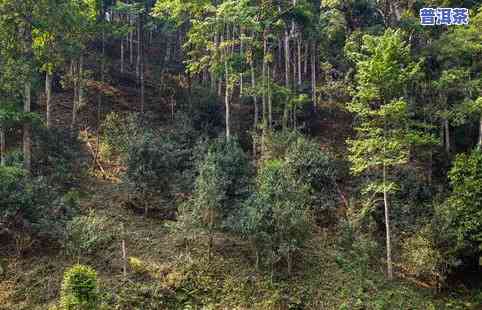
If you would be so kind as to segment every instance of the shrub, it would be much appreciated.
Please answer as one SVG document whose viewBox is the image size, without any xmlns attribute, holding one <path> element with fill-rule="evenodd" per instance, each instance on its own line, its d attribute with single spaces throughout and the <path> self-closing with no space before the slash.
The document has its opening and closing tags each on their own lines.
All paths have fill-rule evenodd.
<svg viewBox="0 0 482 310">
<path fill-rule="evenodd" d="M 295 178 L 310 186 L 311 192 L 316 198 L 316 204 L 322 208 L 337 207 L 339 200 L 336 190 L 336 180 L 337 174 L 335 161 L 321 150 L 319 144 L 309 140 L 303 137 L 299 137 L 289 146 L 286 152 L 285 158 L 287 169 L 292 173 Z"/>
<path fill-rule="evenodd" d="M 256 193 L 244 204 L 238 229 L 246 237 L 250 239 L 257 251 L 257 258 L 264 253 L 272 265 L 280 256 L 285 257 L 288 265 L 288 273 L 291 273 L 294 253 L 301 249 L 305 241 L 309 238 L 311 230 L 311 215 L 309 211 L 310 203 L 309 186 L 292 177 L 288 171 L 284 162 L 277 160 L 265 161 L 257 176 Z"/>
<path fill-rule="evenodd" d="M 440 206 L 439 210 L 439 214 L 453 234 L 455 238 L 456 250 L 465 254 L 476 253 L 480 251 L 479 247 L 482 243 L 482 223 L 480 220 L 482 217 L 482 150 L 475 150 L 468 154 L 461 154 L 457 156 L 449 173 L 449 178 L 452 188 L 452 192 L 445 203 Z"/>
<path fill-rule="evenodd" d="M 284 159 L 287 151 L 293 143 L 295 143 L 298 139 L 304 137 L 297 131 L 279 131 L 281 132 L 270 133 L 265 139 L 266 148 L 266 152 L 264 156 L 266 160 L 273 159 Z"/>
<path fill-rule="evenodd" d="M 78 176 L 81 171 L 80 159 L 79 154 L 81 154 L 80 144 L 78 138 L 73 138 L 69 130 L 65 130 L 54 128 L 46 128 L 42 126 L 37 126 L 34 131 L 32 155 L 33 171 L 33 176 L 44 176 L 48 182 L 62 189 L 68 189 L 79 184 Z"/>
<path fill-rule="evenodd" d="M 190 105 L 185 107 L 184 110 L 192 119 L 192 123 L 195 129 L 206 134 L 210 137 L 214 137 L 224 130 L 224 117 L 222 107 L 219 103 L 217 95 L 215 93 L 207 92 L 205 88 L 194 87 L 190 99 Z"/>
<path fill-rule="evenodd" d="M 67 235 L 64 243 L 64 247 L 68 255 L 76 256 L 78 257 L 86 255 L 90 255 L 99 251 L 103 247 L 107 245 L 114 237 L 113 232 L 109 230 L 111 224 L 108 218 L 103 216 L 98 215 L 92 210 L 88 215 L 78 216 L 72 219 L 67 225 Z"/>
<path fill-rule="evenodd" d="M 248 180 L 249 171 L 247 158 L 235 138 L 229 141 L 221 138 L 215 140 L 205 148 L 205 156 L 201 159 L 197 159 L 197 176 L 195 180 L 194 191 L 192 199 L 180 208 L 180 224 L 176 226 L 182 229 L 197 230 L 197 229 L 208 233 L 211 241 L 215 231 L 229 227 L 229 225 L 224 225 L 229 218 L 237 212 L 240 199 L 245 193 Z M 211 242 L 208 249 L 211 250 Z M 201 146 L 198 151 L 202 152 Z"/>
<path fill-rule="evenodd" d="M 133 192 L 140 194 L 145 197 L 169 193 L 180 167 L 180 161 L 185 151 L 173 140 L 171 136 L 161 133 L 156 133 L 151 131 L 145 133 L 130 145 L 127 160 L 127 167 L 126 178 L 131 187 Z"/>
<path fill-rule="evenodd" d="M 405 239 L 402 244 L 402 259 L 404 267 L 410 272 L 418 276 L 438 276 L 442 259 L 441 255 L 435 246 L 432 239 L 430 227 L 426 226 L 420 231 Z"/>
<path fill-rule="evenodd" d="M 102 133 L 100 153 L 102 157 L 108 159 L 114 156 L 120 156 L 121 158 L 127 156 L 129 146 L 139 134 L 138 119 L 137 115 L 133 114 L 128 114 L 126 115 L 114 112 L 110 112 L 106 117 L 102 125 Z"/>
<path fill-rule="evenodd" d="M 96 310 L 99 304 L 97 286 L 97 275 L 94 269 L 87 266 L 79 265 L 75 265 L 67 270 L 64 274 L 61 290 L 61 307 L 65 310 Z"/>
<path fill-rule="evenodd" d="M 54 188 L 48 186 L 44 178 L 28 178 L 24 170 L 14 167 L 0 167 L 0 206 L 0 227 L 16 239 L 21 236 L 47 238 L 55 240 L 62 236 L 64 232 L 66 222 L 78 211 L 78 206 L 77 195 L 73 192 L 69 192 L 63 196 Z"/>
</svg>

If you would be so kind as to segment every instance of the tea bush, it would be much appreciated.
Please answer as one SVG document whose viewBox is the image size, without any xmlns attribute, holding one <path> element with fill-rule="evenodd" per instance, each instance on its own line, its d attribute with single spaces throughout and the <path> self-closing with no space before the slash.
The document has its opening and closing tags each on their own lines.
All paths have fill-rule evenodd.
<svg viewBox="0 0 482 310">
<path fill-rule="evenodd" d="M 112 224 L 108 218 L 97 214 L 92 210 L 89 214 L 75 217 L 67 223 L 67 230 L 66 238 L 64 242 L 64 247 L 67 254 L 76 257 L 91 255 L 97 252 L 112 241 L 114 237 L 114 233 L 110 227 Z"/>
<path fill-rule="evenodd" d="M 60 302 L 62 310 L 98 310 L 99 300 L 97 284 L 97 275 L 94 269 L 87 266 L 79 265 L 75 265 L 67 270 L 64 274 L 61 290 L 61 298 Z"/>
<path fill-rule="evenodd" d="M 78 212 L 78 193 L 71 191 L 64 194 L 54 188 L 49 186 L 43 177 L 28 177 L 25 171 L 16 167 L 0 167 L 0 204 L 2 207 L 0 210 L 0 228 L 13 237 L 19 234 L 25 234 L 36 237 L 57 240 L 64 235 L 66 222 Z"/>
</svg>

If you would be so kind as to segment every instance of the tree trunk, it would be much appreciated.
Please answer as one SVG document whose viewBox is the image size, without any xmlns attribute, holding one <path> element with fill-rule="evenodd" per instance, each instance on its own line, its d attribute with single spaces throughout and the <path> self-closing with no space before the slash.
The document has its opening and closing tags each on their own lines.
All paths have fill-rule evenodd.
<svg viewBox="0 0 482 310">
<path fill-rule="evenodd" d="M 230 131 L 230 112 L 229 91 L 229 72 L 228 68 L 227 59 L 225 59 L 225 77 L 226 81 L 225 90 L 225 107 L 226 137 L 229 142 L 231 136 Z M 226 54 L 225 57 L 227 56 Z"/>
<path fill-rule="evenodd" d="M 389 216 L 388 193 L 386 187 L 386 166 L 384 163 L 383 168 L 383 195 L 385 214 L 386 241 L 387 268 L 387 274 L 389 279 L 392 280 L 393 278 L 392 255 L 391 252 L 391 244 L 390 229 Z"/>
<path fill-rule="evenodd" d="M 297 55 L 298 73 L 298 89 L 301 89 L 302 79 L 302 67 L 301 58 L 302 60 L 301 51 L 301 40 L 299 37 L 297 40 Z"/>
<path fill-rule="evenodd" d="M 6 165 L 6 131 L 4 126 L 0 126 L 0 166 L 2 166 L 2 167 Z"/>
<path fill-rule="evenodd" d="M 256 134 L 258 126 L 259 114 L 259 109 L 256 94 L 253 94 L 254 114 L 254 118 L 253 129 L 254 133 L 253 140 L 253 158 L 256 159 L 256 149 L 257 145 L 256 140 Z M 255 74 L 253 61 L 252 59 L 250 63 L 251 77 L 251 85 L 254 91 L 256 83 L 255 78 Z"/>
<path fill-rule="evenodd" d="M 141 48 L 142 32 L 142 24 L 141 20 L 142 18 L 139 14 L 137 17 L 137 49 L 136 68 L 136 77 L 139 82 L 140 78 L 140 72 L 141 60 L 142 54 L 141 56 L 142 50 L 141 52 L 142 46 Z"/>
<path fill-rule="evenodd" d="M 124 38 L 121 38 L 120 46 L 121 50 L 120 48 L 120 55 L 121 53 L 120 58 L 121 58 L 120 71 L 122 73 L 124 73 L 124 57 L 125 59 L 124 53 L 125 55 L 124 46 Z"/>
<path fill-rule="evenodd" d="M 268 128 L 271 129 L 272 127 L 273 122 L 272 115 L 272 104 L 271 85 L 271 66 L 272 65 L 268 64 L 267 69 L 267 93 L 268 113 Z"/>
<path fill-rule="evenodd" d="M 30 121 L 24 122 L 23 131 L 23 145 L 24 167 L 28 174 L 32 173 L 31 172 L 32 146 L 32 140 L 31 125 Z M 29 61 L 33 60 L 33 51 L 32 46 L 33 42 L 32 35 L 32 30 L 31 26 L 28 22 L 25 27 L 25 48 L 24 52 L 27 59 Z M 31 95 L 32 90 L 31 79 L 31 72 L 26 78 L 24 86 L 24 113 L 31 113 Z M 27 19 L 32 19 L 31 12 L 28 12 Z M 33 66 L 30 63 L 29 66 Z"/>
<path fill-rule="evenodd" d="M 240 32 L 239 36 L 240 42 L 240 53 L 241 59 L 244 59 L 244 49 L 243 34 L 243 30 L 240 26 Z M 240 75 L 240 96 L 244 95 L 243 94 L 244 89 L 243 80 L 243 72 L 241 72 Z"/>
<path fill-rule="evenodd" d="M 32 156 L 31 153 L 32 143 L 31 128 L 31 124 L 28 120 L 23 127 L 23 149 L 24 163 L 24 167 L 27 173 L 31 173 L 31 160 Z M 31 113 L 31 82 L 28 80 L 25 84 L 24 113 Z"/>
<path fill-rule="evenodd" d="M 285 68 L 285 86 L 288 90 L 290 87 L 290 64 L 289 59 L 290 55 L 289 46 L 289 34 L 288 29 L 285 29 L 284 40 Z M 283 129 L 286 129 L 288 125 L 288 102 L 285 102 L 283 113 Z"/>
<path fill-rule="evenodd" d="M 481 114 L 479 122 L 479 138 L 478 145 L 479 149 L 481 149 L 482 151 L 482 114 Z"/>
<path fill-rule="evenodd" d="M 266 83 L 267 83 L 266 77 L 267 65 L 267 60 L 266 58 L 268 50 L 268 36 L 269 32 L 268 29 L 264 29 L 263 34 L 263 53 L 262 76 L 262 84 L 263 88 L 262 105 L 262 125 L 261 148 L 261 152 L 264 156 L 265 146 L 265 139 L 267 127 L 267 116 L 266 118 L 267 110 L 267 100 L 266 91 L 267 87 Z"/>
<path fill-rule="evenodd" d="M 443 120 L 444 135 L 445 141 L 445 150 L 448 156 L 449 155 L 450 155 L 451 148 L 450 137 L 450 132 L 448 119 L 444 118 Z"/>
<path fill-rule="evenodd" d="M 133 55 L 134 57 L 133 50 L 133 40 L 134 32 L 132 29 L 129 33 L 129 59 L 131 66 L 133 63 Z M 132 27 L 133 23 L 133 19 L 131 15 L 129 15 L 129 23 Z"/>
<path fill-rule="evenodd" d="M 144 37 L 142 31 L 144 24 L 144 13 L 138 17 L 139 21 L 138 23 L 139 27 L 138 30 L 140 34 L 138 36 L 138 58 L 137 60 L 139 68 L 140 88 L 140 95 L 141 117 L 144 118 L 145 100 L 145 70 L 144 47 Z"/>
<path fill-rule="evenodd" d="M 96 139 L 96 143 L 97 147 L 93 162 L 92 163 L 94 167 L 97 161 L 98 155 L 99 157 L 100 143 L 100 136 L 101 124 L 102 108 L 103 94 L 101 90 L 98 92 L 97 105 L 97 118 Z M 101 65 L 100 64 L 101 70 L 101 82 L 103 85 L 105 77 L 104 75 L 105 67 L 105 32 L 106 31 L 102 30 L 102 41 L 101 46 L 102 44 Z"/>
<path fill-rule="evenodd" d="M 140 101 L 141 111 L 141 115 L 144 115 L 145 109 L 145 71 L 144 73 L 145 65 L 143 60 L 141 61 L 140 74 Z"/>
<path fill-rule="evenodd" d="M 317 102 L 316 85 L 316 42 L 313 41 L 312 45 L 311 62 L 311 76 L 312 94 L 312 98 L 314 110 L 316 110 L 317 106 Z"/>
<path fill-rule="evenodd" d="M 45 85 L 46 105 L 46 124 L 47 128 L 50 128 L 52 124 L 52 118 L 51 120 L 52 114 L 51 98 L 52 84 L 52 76 L 51 74 L 48 70 L 46 73 Z"/>
<path fill-rule="evenodd" d="M 83 107 L 81 106 L 85 103 L 84 96 L 84 79 L 83 81 L 84 72 L 83 74 L 84 68 L 84 57 L 81 53 L 79 61 L 79 66 L 78 79 L 79 77 L 78 86 L 78 107 Z"/>
<path fill-rule="evenodd" d="M 256 130 L 258 126 L 259 114 L 259 110 L 258 105 L 257 98 L 256 94 L 253 94 L 254 112 L 254 121 L 253 126 L 255 131 Z M 252 61 L 251 63 L 251 85 L 254 90 L 256 85 L 255 74 L 254 65 Z"/>
<path fill-rule="evenodd" d="M 78 86 L 79 81 L 78 74 L 78 62 L 75 62 L 74 66 L 73 75 L 73 77 L 72 75 L 74 87 L 73 85 L 74 91 L 73 103 L 72 112 L 71 131 L 71 135 L 74 136 L 76 131 L 77 116 L 78 100 L 79 97 L 78 94 L 79 87 Z"/>
</svg>

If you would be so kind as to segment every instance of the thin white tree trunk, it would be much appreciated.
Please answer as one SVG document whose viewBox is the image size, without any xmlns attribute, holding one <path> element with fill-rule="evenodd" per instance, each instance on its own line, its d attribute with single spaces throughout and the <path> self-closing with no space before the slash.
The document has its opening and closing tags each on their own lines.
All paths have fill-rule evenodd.
<svg viewBox="0 0 482 310">
<path fill-rule="evenodd" d="M 244 49 L 243 34 L 243 30 L 240 26 L 240 36 L 239 34 L 240 42 L 240 53 L 241 59 L 244 59 Z M 243 94 L 243 87 L 244 89 L 243 80 L 243 72 L 241 72 L 240 75 L 240 96 L 244 95 Z"/>
<path fill-rule="evenodd" d="M 388 202 L 388 193 L 386 187 L 387 169 L 385 165 L 383 165 L 383 203 L 385 207 L 385 224 L 387 247 L 387 269 L 388 279 L 392 280 L 393 278 L 393 273 L 392 252 L 392 246 L 390 236 L 390 220 L 388 210 L 389 209 Z"/>
<path fill-rule="evenodd" d="M 266 83 L 267 83 L 266 77 L 267 65 L 267 61 L 266 57 L 268 52 L 268 36 L 269 32 L 267 28 L 263 32 L 263 52 L 262 75 L 262 85 L 263 89 L 262 104 L 262 124 L 261 147 L 261 155 L 263 156 L 265 153 L 265 140 L 267 128 L 267 116 L 266 118 L 267 110 L 267 100 L 266 91 L 267 87 Z"/>
<path fill-rule="evenodd" d="M 85 103 L 84 100 L 84 78 L 83 80 L 84 72 L 83 74 L 84 68 L 84 57 L 81 53 L 79 61 L 79 71 L 78 78 L 79 76 L 78 87 L 79 87 L 78 94 L 79 98 L 78 99 L 78 106 L 80 107 Z"/>
<path fill-rule="evenodd" d="M 136 77 L 139 82 L 140 79 L 140 75 L 141 57 L 141 41 L 142 31 L 141 26 L 142 28 L 141 21 L 141 17 L 139 16 L 137 16 L 137 49 L 136 68 Z"/>
<path fill-rule="evenodd" d="M 31 153 L 32 145 L 31 126 L 31 122 L 25 122 L 23 130 L 23 146 L 24 166 L 25 170 L 29 173 L 31 173 L 31 159 L 32 157 Z M 25 84 L 24 113 L 31 113 L 31 82 L 27 81 Z"/>
<path fill-rule="evenodd" d="M 51 73 L 47 71 L 46 74 L 45 85 L 46 105 L 46 124 L 47 128 L 50 128 L 52 124 L 52 112 L 51 99 L 52 81 L 52 77 Z"/>
<path fill-rule="evenodd" d="M 302 67 L 301 58 L 302 60 L 301 51 L 301 40 L 298 36 L 297 43 L 297 55 L 298 73 L 298 85 L 299 89 L 301 88 L 302 78 Z"/>
<path fill-rule="evenodd" d="M 285 86 L 288 90 L 290 87 L 290 64 L 289 57 L 290 59 L 289 42 L 289 36 L 288 29 L 285 29 L 284 40 L 284 52 L 285 60 L 284 58 L 285 64 Z M 288 102 L 285 102 L 283 113 L 283 128 L 286 129 L 288 124 Z"/>
<path fill-rule="evenodd" d="M 129 57 L 130 63 L 132 66 L 133 62 L 133 58 L 134 56 L 133 49 L 133 42 L 134 30 L 131 30 L 129 33 Z M 129 15 L 129 23 L 132 27 L 133 23 L 133 19 L 131 15 Z"/>
<path fill-rule="evenodd" d="M 267 69 L 267 84 L 268 112 L 268 128 L 272 128 L 273 121 L 272 116 L 272 103 L 271 86 L 271 82 L 270 84 L 271 78 L 271 66 L 272 65 L 268 64 Z"/>
<path fill-rule="evenodd" d="M 144 15 L 138 15 L 138 33 L 139 31 L 138 38 L 138 56 L 137 61 L 138 65 L 140 86 L 140 98 L 141 114 L 143 118 L 145 107 L 145 71 L 144 38 L 143 34 L 144 20 Z"/>
<path fill-rule="evenodd" d="M 316 44 L 314 41 L 312 44 L 311 63 L 311 75 L 312 95 L 312 100 L 314 109 L 316 110 L 317 104 L 316 84 Z"/>
<path fill-rule="evenodd" d="M 393 278 L 392 254 L 391 251 L 391 242 L 390 229 L 389 214 L 388 193 L 386 187 L 386 166 L 384 163 L 383 168 L 383 195 L 385 214 L 386 239 L 386 244 L 387 266 L 387 274 L 389 279 L 392 280 Z"/>
<path fill-rule="evenodd" d="M 5 166 L 6 164 L 6 131 L 4 126 L 0 126 L 0 166 Z"/>
<path fill-rule="evenodd" d="M 124 73 L 124 60 L 125 56 L 124 43 L 124 38 L 121 38 L 120 47 L 120 59 L 121 57 L 120 72 L 123 73 Z"/>
<path fill-rule="evenodd" d="M 32 160 L 32 124 L 28 121 L 24 123 L 23 130 L 23 147 L 24 163 L 24 167 L 28 174 L 32 173 L 31 172 Z M 32 46 L 33 42 L 32 37 L 32 30 L 31 25 L 27 23 L 25 27 L 25 55 L 28 60 L 33 60 L 33 50 Z M 31 97 L 32 87 L 31 82 L 31 76 L 27 76 L 24 86 L 24 113 L 31 113 Z M 27 19 L 32 18 L 30 10 L 27 14 Z"/>
<path fill-rule="evenodd" d="M 225 77 L 226 81 L 225 92 L 225 105 L 226 131 L 226 137 L 229 142 L 231 136 L 230 129 L 230 111 L 229 92 L 229 73 L 227 61 L 225 58 Z"/>
<path fill-rule="evenodd" d="M 76 130 L 77 117 L 78 103 L 78 92 L 79 88 L 78 86 L 79 82 L 78 73 L 78 64 L 77 61 L 74 65 L 73 75 L 74 87 L 74 93 L 73 102 L 72 113 L 71 130 L 71 134 L 74 135 Z"/>
<path fill-rule="evenodd" d="M 479 122 L 479 138 L 478 145 L 479 149 L 482 149 L 482 114 L 481 114 Z"/>
<path fill-rule="evenodd" d="M 450 131 L 448 119 L 445 118 L 443 121 L 444 134 L 445 140 L 445 150 L 447 154 L 448 155 L 449 155 L 451 150 L 450 135 Z"/>
</svg>

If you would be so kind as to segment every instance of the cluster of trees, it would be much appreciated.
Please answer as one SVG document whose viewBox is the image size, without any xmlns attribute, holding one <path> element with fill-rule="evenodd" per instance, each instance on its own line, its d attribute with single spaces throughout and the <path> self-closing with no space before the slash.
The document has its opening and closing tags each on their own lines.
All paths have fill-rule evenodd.
<svg viewBox="0 0 482 310">
<path fill-rule="evenodd" d="M 203 0 L 113 1 L 103 0 L 59 1 L 52 0 L 26 1 L 0 0 L 0 6 L 0 203 L 0 228 L 26 227 L 18 218 L 33 219 L 28 210 L 41 209 L 52 199 L 39 203 L 33 182 L 40 176 L 53 176 L 44 163 L 52 163 L 52 150 L 61 153 L 64 162 L 74 162 L 73 158 L 55 148 L 56 136 L 52 112 L 52 85 L 55 78 L 62 79 L 62 87 L 73 92 L 69 142 L 76 144 L 79 106 L 97 103 L 97 149 L 100 145 L 103 95 L 100 86 L 95 100 L 86 95 L 88 78 L 105 85 L 108 73 L 118 72 L 125 81 L 134 76 L 139 105 L 131 109 L 140 112 L 129 129 L 121 131 L 121 140 L 106 136 L 104 140 L 125 154 L 126 179 L 135 193 L 148 198 L 180 191 L 192 192 L 192 196 L 179 214 L 208 233 L 211 245 L 215 231 L 230 231 L 250 240 L 258 259 L 273 264 L 283 256 L 291 273 L 293 256 L 310 234 L 312 221 L 327 206 L 338 206 L 340 198 L 358 217 L 378 224 L 372 237 L 380 242 L 379 231 L 384 235 L 388 277 L 393 277 L 394 253 L 409 249 L 418 231 L 427 234 L 427 238 L 443 259 L 440 265 L 468 254 L 479 256 L 482 229 L 480 224 L 482 123 L 482 60 L 482 9 L 477 1 L 273 0 Z M 293 130 L 316 135 L 316 117 L 329 115 L 327 107 L 339 109 L 351 117 L 352 123 L 347 125 L 347 153 L 338 155 L 347 161 L 353 175 L 344 180 L 353 199 L 348 201 L 336 181 L 335 163 L 311 139 L 289 136 Z M 148 122 L 147 87 L 166 95 L 163 79 L 170 71 L 185 76 L 170 96 L 172 130 L 162 130 Z M 468 7 L 470 14 L 470 25 L 425 27 L 419 24 L 418 13 L 423 6 Z M 22 134 L 21 164 L 7 156 L 7 140 Z M 249 118 L 250 143 L 242 140 L 245 131 L 237 130 L 246 113 Z M 45 100 L 45 108 L 32 109 L 34 99 Z M 202 106 L 200 98 L 213 98 L 208 110 Z M 413 197 L 417 186 L 430 192 Z M 177 108 L 183 113 L 175 114 L 174 101 L 186 101 Z M 211 139 L 219 134 L 219 118 L 224 128 L 221 138 Z M 442 237 L 436 235 L 441 226 L 448 232 Z M 352 220 L 364 231 L 363 221 Z M 222 118 L 218 103 L 223 100 Z M 86 65 L 95 72 L 88 75 Z M 46 131 L 46 138 L 37 134 Z M 50 178 L 58 185 L 59 178 Z M 172 70 L 179 64 L 182 70 Z"/>
</svg>

